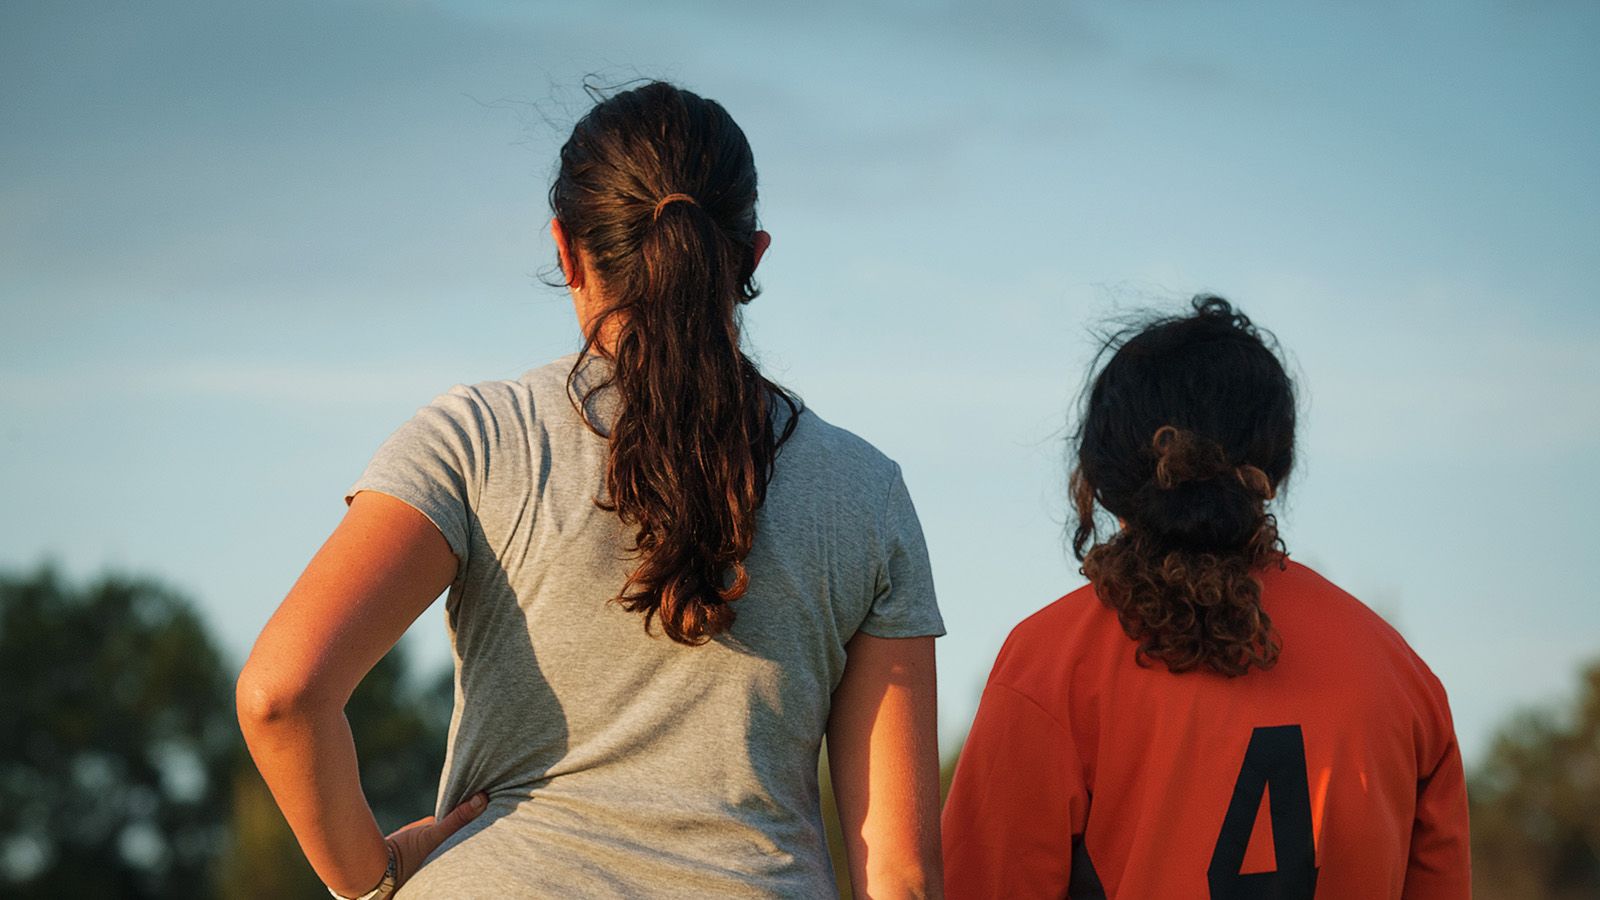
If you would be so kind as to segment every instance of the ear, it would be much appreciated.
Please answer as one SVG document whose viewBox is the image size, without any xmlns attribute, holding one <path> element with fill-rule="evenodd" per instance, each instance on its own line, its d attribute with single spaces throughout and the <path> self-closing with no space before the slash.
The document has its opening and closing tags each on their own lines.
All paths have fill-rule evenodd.
<svg viewBox="0 0 1600 900">
<path fill-rule="evenodd" d="M 753 236 L 753 251 L 752 272 L 758 266 L 764 254 L 771 244 L 771 236 L 767 231 L 761 230 L 757 230 Z"/>
<path fill-rule="evenodd" d="M 567 284 L 569 288 L 582 288 L 582 270 L 575 263 L 566 232 L 558 218 L 552 218 L 550 227 L 551 235 L 557 247 L 560 264 Z"/>
</svg>

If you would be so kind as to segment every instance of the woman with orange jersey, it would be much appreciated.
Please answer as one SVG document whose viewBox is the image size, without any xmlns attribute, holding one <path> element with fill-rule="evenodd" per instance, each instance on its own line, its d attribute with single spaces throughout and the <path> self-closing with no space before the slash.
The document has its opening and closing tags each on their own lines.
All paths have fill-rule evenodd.
<svg viewBox="0 0 1600 900">
<path fill-rule="evenodd" d="M 1073 545 L 1090 582 L 1017 625 L 998 656 L 958 766 L 943 818 L 947 895 L 952 898 L 1446 898 L 1469 897 L 1468 821 L 1462 768 L 1444 688 L 1398 633 L 1359 601 L 1287 555 L 1268 506 L 1291 472 L 1295 447 L 1294 385 L 1263 335 L 1223 299 L 1202 297 L 1189 315 L 1161 320 L 1109 344 L 1113 354 L 1089 385 L 1071 482 L 1077 522 Z M 1116 519 L 1117 527 L 1104 539 L 1097 532 L 1097 507 Z"/>
</svg>

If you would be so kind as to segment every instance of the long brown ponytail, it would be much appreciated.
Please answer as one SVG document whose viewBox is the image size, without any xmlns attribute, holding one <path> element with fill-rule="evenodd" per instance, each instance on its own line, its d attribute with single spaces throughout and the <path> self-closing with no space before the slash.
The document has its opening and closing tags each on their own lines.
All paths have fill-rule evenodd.
<svg viewBox="0 0 1600 900">
<path fill-rule="evenodd" d="M 633 528 L 638 564 L 615 598 L 629 611 L 642 613 L 647 631 L 655 620 L 673 641 L 698 645 L 729 629 L 736 615 L 731 604 L 745 594 L 749 582 L 745 565 L 778 450 L 796 428 L 799 400 L 763 376 L 740 348 L 740 305 L 754 298 L 756 171 L 745 134 L 719 104 L 668 84 L 651 83 L 601 100 L 577 125 L 560 153 L 560 170 L 549 194 L 553 212 L 604 288 L 604 309 L 590 321 L 581 360 L 592 351 L 611 357 L 610 375 L 573 399 L 589 426 L 610 440 L 604 496 L 595 501 Z M 606 432 L 585 413 L 588 395 L 614 387 L 619 406 Z M 781 431 L 775 427 L 774 405 L 788 407 Z"/>
</svg>

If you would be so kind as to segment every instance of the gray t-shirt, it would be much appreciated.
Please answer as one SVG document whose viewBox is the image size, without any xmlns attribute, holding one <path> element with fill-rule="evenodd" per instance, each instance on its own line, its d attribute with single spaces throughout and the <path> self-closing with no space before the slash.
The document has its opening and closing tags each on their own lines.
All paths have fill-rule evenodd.
<svg viewBox="0 0 1600 900">
<path fill-rule="evenodd" d="M 569 399 L 567 377 L 578 357 L 574 354 L 512 380 L 456 386 L 419 411 L 383 444 L 345 499 L 364 489 L 392 495 L 415 507 L 436 524 L 462 563 L 446 600 L 446 621 L 456 660 L 455 701 L 437 809 L 441 815 L 480 789 L 490 792 L 489 809 L 440 847 L 400 892 L 401 897 L 819 897 L 832 895 L 833 881 L 819 810 L 817 760 L 834 690 L 845 670 L 845 644 L 858 630 L 884 638 L 943 634 L 922 533 L 898 465 L 861 439 L 805 410 L 778 457 L 747 564 L 750 580 L 731 631 L 700 647 L 684 646 L 643 628 L 643 617 L 610 602 L 630 571 L 631 534 L 616 514 L 597 508 L 608 444 L 584 425 Z M 615 402 L 603 391 L 589 408 L 603 424 Z M 592 382 L 604 361 L 588 356 L 577 386 Z"/>
</svg>

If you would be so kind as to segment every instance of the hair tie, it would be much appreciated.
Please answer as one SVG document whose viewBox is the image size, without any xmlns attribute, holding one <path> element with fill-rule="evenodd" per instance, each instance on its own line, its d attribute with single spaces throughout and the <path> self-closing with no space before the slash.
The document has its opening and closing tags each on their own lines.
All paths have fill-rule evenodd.
<svg viewBox="0 0 1600 900">
<path fill-rule="evenodd" d="M 1152 438 L 1151 446 L 1156 458 L 1155 479 L 1157 488 L 1169 490 L 1185 482 L 1210 480 L 1230 471 L 1231 466 L 1221 445 L 1213 439 L 1203 434 L 1169 425 L 1157 429 Z"/>
<path fill-rule="evenodd" d="M 1263 470 L 1256 466 L 1249 464 L 1244 464 L 1236 468 L 1236 474 L 1241 483 L 1254 494 L 1258 496 L 1265 502 L 1274 499 L 1276 491 L 1270 479 Z"/>
<path fill-rule="evenodd" d="M 652 222 L 658 219 L 664 207 L 674 202 L 686 202 L 692 205 L 698 206 L 697 202 L 691 195 L 683 193 L 670 193 L 659 200 L 655 206 L 652 215 Z"/>
</svg>

